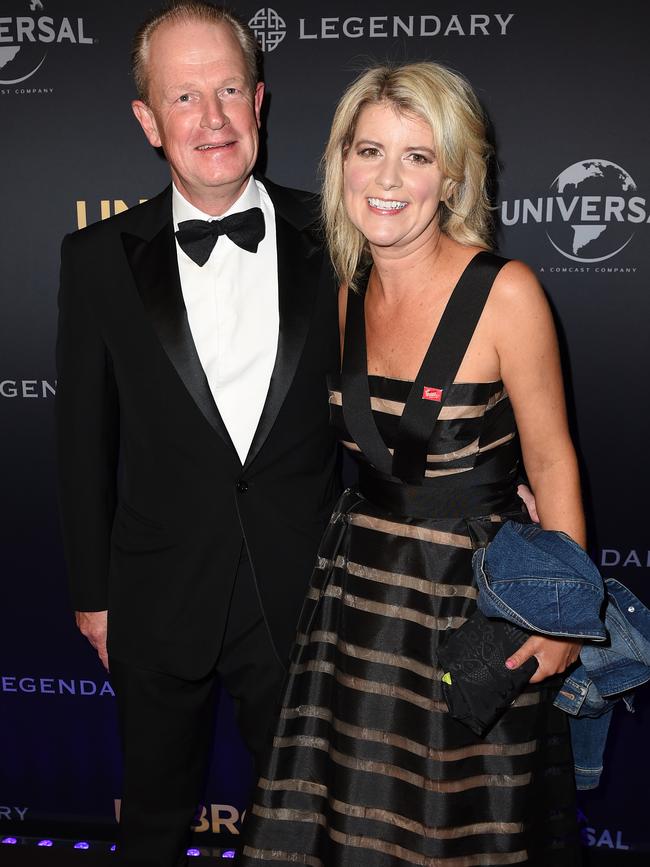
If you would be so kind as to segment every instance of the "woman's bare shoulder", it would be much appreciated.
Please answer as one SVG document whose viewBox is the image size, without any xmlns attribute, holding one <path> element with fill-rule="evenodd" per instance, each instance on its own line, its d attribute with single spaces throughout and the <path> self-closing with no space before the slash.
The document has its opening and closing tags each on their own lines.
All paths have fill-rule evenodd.
<svg viewBox="0 0 650 867">
<path fill-rule="evenodd" d="M 497 300 L 515 302 L 538 297 L 540 295 L 544 295 L 543 289 L 532 268 L 520 260 L 510 260 L 500 270 L 495 280 L 492 292 Z"/>
<path fill-rule="evenodd" d="M 490 294 L 489 305 L 500 323 L 505 324 L 514 320 L 531 317 L 536 318 L 541 315 L 546 315 L 549 307 L 545 292 L 533 270 L 526 264 L 519 260 L 511 260 L 503 266 L 496 278 Z"/>
</svg>

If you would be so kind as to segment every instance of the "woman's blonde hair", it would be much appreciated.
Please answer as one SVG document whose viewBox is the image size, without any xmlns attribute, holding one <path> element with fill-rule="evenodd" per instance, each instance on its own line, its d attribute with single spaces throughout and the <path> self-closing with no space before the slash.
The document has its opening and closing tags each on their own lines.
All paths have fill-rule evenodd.
<svg viewBox="0 0 650 867">
<path fill-rule="evenodd" d="M 370 104 L 388 103 L 401 113 L 418 116 L 430 125 L 433 134 L 437 161 L 444 178 L 439 216 L 441 231 L 458 242 L 490 249 L 491 211 L 486 188 L 487 162 L 492 150 L 486 138 L 486 121 L 480 105 L 469 83 L 460 75 L 435 63 L 422 62 L 397 66 L 380 66 L 368 70 L 349 86 L 337 106 L 322 164 L 324 178 L 322 199 L 324 224 L 333 264 L 342 283 L 354 287 L 354 277 L 358 270 L 370 261 L 366 239 L 347 216 L 343 200 L 344 164 L 347 152 L 352 143 L 361 111 Z"/>
</svg>

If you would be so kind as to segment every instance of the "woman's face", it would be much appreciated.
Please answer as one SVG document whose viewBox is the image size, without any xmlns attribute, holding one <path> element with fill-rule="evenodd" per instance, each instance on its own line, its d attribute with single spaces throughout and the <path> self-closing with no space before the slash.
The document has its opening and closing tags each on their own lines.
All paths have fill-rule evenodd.
<svg viewBox="0 0 650 867">
<path fill-rule="evenodd" d="M 396 252 L 404 253 L 437 235 L 438 213 L 443 177 L 437 162 L 432 131 L 428 124 L 418 116 L 400 114 L 389 102 L 366 106 L 359 116 L 354 139 L 344 159 L 344 203 L 349 218 L 375 248 L 395 248 Z"/>
</svg>

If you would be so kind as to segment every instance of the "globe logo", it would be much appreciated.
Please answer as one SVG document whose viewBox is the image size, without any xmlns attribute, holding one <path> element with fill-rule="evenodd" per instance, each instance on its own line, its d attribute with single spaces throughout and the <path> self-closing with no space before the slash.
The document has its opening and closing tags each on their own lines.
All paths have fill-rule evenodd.
<svg viewBox="0 0 650 867">
<path fill-rule="evenodd" d="M 0 46 L 0 85 L 9 85 L 23 83 L 33 76 L 41 67 L 45 61 L 47 52 L 42 45 L 27 38 L 19 42 L 17 33 L 8 34 L 2 38 L 4 43 L 11 41 L 17 44 L 5 44 Z M 16 16 L 23 16 L 22 21 L 28 21 L 27 15 L 31 12 L 44 11 L 42 0 L 23 0 L 10 4 L 13 8 L 2 10 Z M 9 24 L 11 19 L 4 21 Z M 6 27 L 7 32 L 11 29 Z"/>
<path fill-rule="evenodd" d="M 95 40 L 85 32 L 86 23 L 84 17 L 54 16 L 39 14 L 45 11 L 43 0 L 3 0 L 3 13 L 13 13 L 0 19 L 0 85 L 17 85 L 25 82 L 37 73 L 44 64 L 50 50 L 57 50 L 53 47 L 65 43 L 79 46 L 95 44 Z M 25 89 L 16 88 L 16 92 L 25 92 Z"/>
<path fill-rule="evenodd" d="M 271 52 L 280 44 L 285 37 L 286 33 L 286 23 L 278 13 L 271 8 L 260 8 L 248 22 L 264 52 Z"/>
<path fill-rule="evenodd" d="M 553 217 L 548 226 L 547 237 L 555 249 L 568 259 L 583 263 L 601 262 L 614 256 L 623 250 L 634 236 L 632 224 L 643 222 L 645 215 L 643 208 L 645 201 L 636 195 L 637 185 L 628 172 L 617 164 L 605 159 L 588 159 L 573 164 L 560 173 L 551 184 L 551 190 L 555 205 Z"/>
</svg>

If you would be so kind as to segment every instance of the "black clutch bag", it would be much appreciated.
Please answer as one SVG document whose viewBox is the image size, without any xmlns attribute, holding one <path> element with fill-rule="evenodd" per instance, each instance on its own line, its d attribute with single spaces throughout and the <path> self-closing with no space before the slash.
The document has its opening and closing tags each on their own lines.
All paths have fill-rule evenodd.
<svg viewBox="0 0 650 867">
<path fill-rule="evenodd" d="M 538 660 L 533 656 L 516 670 L 507 669 L 504 662 L 531 636 L 526 631 L 504 620 L 487 618 L 477 609 L 465 623 L 446 638 L 439 648 L 438 659 L 444 673 L 442 679 L 443 692 L 450 714 L 483 738 L 514 700 L 523 690 L 538 667 Z"/>
</svg>

